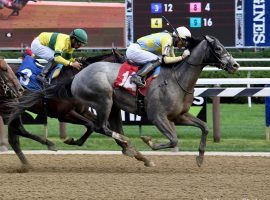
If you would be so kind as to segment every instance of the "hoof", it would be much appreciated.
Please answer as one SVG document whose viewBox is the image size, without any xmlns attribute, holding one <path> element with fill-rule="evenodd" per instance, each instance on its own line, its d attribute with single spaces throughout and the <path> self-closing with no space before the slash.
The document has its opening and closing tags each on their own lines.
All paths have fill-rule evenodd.
<svg viewBox="0 0 270 200">
<path fill-rule="evenodd" d="M 156 166 L 154 162 L 152 161 L 148 162 L 146 162 L 145 161 L 144 166 L 148 167 L 152 167 Z"/>
<path fill-rule="evenodd" d="M 48 150 L 55 151 L 57 151 L 58 150 L 56 146 L 54 145 L 50 145 L 49 147 L 48 145 Z"/>
<path fill-rule="evenodd" d="M 129 156 L 130 157 L 134 157 L 135 153 L 134 150 L 129 148 L 129 149 L 122 150 L 123 155 Z"/>
<path fill-rule="evenodd" d="M 75 145 L 75 142 L 74 138 L 69 138 L 65 140 L 64 143 L 70 145 Z"/>
<path fill-rule="evenodd" d="M 18 169 L 17 168 L 16 173 L 25 173 L 29 172 L 29 170 L 33 168 L 32 166 L 28 164 L 25 164 L 21 166 L 22 167 Z"/>
<path fill-rule="evenodd" d="M 202 156 L 198 156 L 197 155 L 196 160 L 198 167 L 201 167 L 202 166 L 204 157 Z"/>
<path fill-rule="evenodd" d="M 152 140 L 151 137 L 147 136 L 142 136 L 140 137 L 143 141 L 144 142 L 147 144 L 150 144 L 148 143 Z"/>
</svg>

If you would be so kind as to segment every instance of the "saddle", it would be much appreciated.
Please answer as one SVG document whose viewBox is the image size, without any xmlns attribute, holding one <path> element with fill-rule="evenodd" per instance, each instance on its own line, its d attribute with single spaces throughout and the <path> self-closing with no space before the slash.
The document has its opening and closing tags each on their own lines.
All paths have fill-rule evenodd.
<svg viewBox="0 0 270 200">
<path fill-rule="evenodd" d="M 150 72 L 145 78 L 146 83 L 145 87 L 141 88 L 137 87 L 138 86 L 134 83 L 130 81 L 131 76 L 137 72 L 140 65 L 134 63 L 134 62 L 127 61 L 121 65 L 118 75 L 114 83 L 114 88 L 119 89 L 117 88 L 121 88 L 125 90 L 132 95 L 136 97 L 137 106 L 138 114 L 141 115 L 145 113 L 144 104 L 144 99 L 146 95 L 152 80 L 157 77 L 160 71 L 160 68 L 155 68 L 157 69 L 153 71 L 155 72 Z"/>
<path fill-rule="evenodd" d="M 26 55 L 16 74 L 18 79 L 20 83 L 23 87 L 32 91 L 41 91 L 43 88 L 43 84 L 39 81 L 36 78 L 38 74 L 40 74 L 44 66 L 40 64 L 37 60 L 32 57 L 28 55 Z M 50 73 L 49 77 L 50 81 L 54 78 L 58 76 L 62 68 L 62 65 L 57 65 Z"/>
</svg>

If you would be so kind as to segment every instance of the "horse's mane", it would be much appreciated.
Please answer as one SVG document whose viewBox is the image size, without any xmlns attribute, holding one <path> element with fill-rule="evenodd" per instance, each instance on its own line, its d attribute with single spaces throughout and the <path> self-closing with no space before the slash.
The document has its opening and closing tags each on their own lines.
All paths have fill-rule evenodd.
<svg viewBox="0 0 270 200">
<path fill-rule="evenodd" d="M 112 55 L 113 55 L 112 51 L 111 53 L 99 55 L 92 57 L 90 57 L 86 58 L 85 62 L 82 64 L 84 64 L 88 65 L 93 63 L 96 62 L 100 61 Z"/>
<path fill-rule="evenodd" d="M 187 49 L 189 49 L 191 52 L 203 39 L 192 37 L 191 37 L 187 39 L 188 42 Z"/>
<path fill-rule="evenodd" d="M 168 64 L 162 63 L 163 66 L 166 66 L 161 68 L 163 72 L 163 77 L 166 79 L 170 79 L 172 76 L 172 71 L 174 67 L 179 66 L 179 67 L 183 65 L 184 62 L 185 64 L 184 60 L 182 60 L 176 63 Z M 198 45 L 199 44 L 203 41 L 203 39 L 192 37 L 188 39 L 188 44 L 187 49 L 189 49 L 191 53 L 192 53 L 192 52 Z"/>
</svg>

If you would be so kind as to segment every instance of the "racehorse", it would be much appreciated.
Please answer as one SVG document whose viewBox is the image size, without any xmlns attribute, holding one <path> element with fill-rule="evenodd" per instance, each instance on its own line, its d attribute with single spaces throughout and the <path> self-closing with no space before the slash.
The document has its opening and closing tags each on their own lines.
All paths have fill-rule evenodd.
<svg viewBox="0 0 270 200">
<path fill-rule="evenodd" d="M 44 99 L 42 95 L 32 91 L 27 91 L 25 95 L 35 97 L 39 99 L 38 101 L 34 102 L 28 102 L 28 110 L 35 113 L 40 114 L 44 114 L 44 110 L 45 108 L 46 115 L 53 118 L 57 118 L 61 122 L 67 122 L 69 123 L 85 125 L 87 129 L 85 133 L 79 140 L 75 140 L 72 138 L 64 142 L 71 145 L 77 145 L 81 146 L 92 133 L 96 117 L 93 113 L 89 111 L 89 107 L 88 107 L 79 101 L 71 98 L 72 99 L 65 100 L 56 98 L 48 99 Z M 41 143 L 47 145 L 49 150 L 56 150 L 55 144 L 45 138 L 32 134 L 25 130 L 23 126 L 20 118 L 18 117 L 11 121 L 8 126 L 8 135 L 9 143 L 16 153 L 20 160 L 26 170 L 29 168 L 29 164 L 26 158 L 21 150 L 19 140 L 19 136 L 26 137 L 32 139 Z M 131 155 L 135 154 L 135 158 L 139 160 L 144 162 L 146 166 L 151 166 L 154 164 L 148 160 L 142 155 L 132 147 L 127 137 L 123 136 L 117 137 L 119 138 L 114 138 L 119 146 L 121 146 L 123 150 L 123 154 L 127 155 Z M 109 54 L 93 57 L 87 59 L 82 61 L 84 67 L 94 62 L 105 60 L 112 62 L 122 63 L 124 59 L 119 51 L 113 49 L 113 52 Z M 56 84 L 72 77 L 79 72 L 73 68 L 63 68 L 60 74 L 56 79 L 52 81 L 52 84 Z M 14 103 L 7 103 L 6 106 L 10 108 L 10 106 L 12 107 Z M 19 100 L 24 99 L 22 96 Z M 19 104 L 23 105 L 23 102 L 19 103 Z M 44 101 L 46 105 L 44 107 Z"/>
<path fill-rule="evenodd" d="M 9 65 L 6 63 L 4 59 L 0 58 L 0 102 L 2 103 L 7 100 L 17 98 L 21 96 L 24 90 L 23 88 L 16 77 L 16 76 Z M 6 112 L 5 111 L 5 109 L 0 109 L 0 113 Z"/>
<path fill-rule="evenodd" d="M 141 138 L 154 150 L 168 148 L 172 148 L 176 146 L 178 141 L 174 123 L 177 122 L 182 125 L 194 126 L 200 128 L 202 133 L 199 149 L 199 156 L 196 158 L 198 166 L 202 166 L 205 149 L 208 130 L 206 123 L 188 113 L 193 100 L 193 93 L 196 82 L 204 66 L 208 64 L 219 67 L 232 73 L 237 71 L 239 65 L 217 39 L 211 36 L 205 36 L 205 39 L 200 42 L 192 51 L 190 57 L 183 62 L 178 63 L 175 65 L 162 67 L 160 74 L 151 84 L 144 101 L 146 114 L 149 119 L 169 141 L 168 143 L 154 143 L 150 137 L 145 137 Z M 86 103 L 96 110 L 99 123 L 96 132 L 112 132 L 106 124 L 113 105 L 118 108 L 118 112 L 121 109 L 131 113 L 137 113 L 136 100 L 134 96 L 128 94 L 122 90 L 114 90 L 113 87 L 114 80 L 116 79 L 120 65 L 118 64 L 103 62 L 98 62 L 87 67 L 75 76 L 71 84 L 71 92 L 72 96 Z M 116 124 L 121 121 L 120 115 L 115 112 Z M 87 75 L 93 77 L 91 82 L 86 80 Z M 83 80 L 84 84 L 81 84 Z"/>
<path fill-rule="evenodd" d="M 13 10 L 9 16 L 7 17 L 13 16 L 17 16 L 19 15 L 19 11 L 23 9 L 27 4 L 30 1 L 38 2 L 36 1 L 38 0 L 0 0 L 0 4 L 1 5 L 9 9 L 12 9 Z M 2 7 L 0 6 L 0 10 Z"/>
<path fill-rule="evenodd" d="M 193 116 L 188 112 L 193 100 L 194 87 L 199 76 L 203 68 L 207 65 L 212 65 L 232 73 L 236 72 L 240 66 L 217 39 L 212 36 L 205 36 L 203 40 L 193 49 L 191 55 L 183 61 L 176 64 L 163 66 L 158 77 L 153 80 L 145 97 L 144 102 L 146 115 L 149 119 L 170 142 L 157 144 L 149 137 L 142 137 L 143 141 L 154 150 L 158 150 L 168 148 L 172 148 L 176 146 L 178 142 L 175 126 L 176 122 L 186 126 L 192 126 L 200 128 L 202 132 L 199 148 L 199 155 L 196 157 L 197 165 L 202 166 L 204 155 L 208 130 L 207 124 L 199 119 Z M 97 114 L 97 124 L 95 124 L 95 131 L 104 134 L 109 135 L 115 138 L 119 137 L 122 127 L 120 109 L 136 114 L 138 113 L 136 97 L 121 89 L 114 89 L 113 85 L 121 65 L 116 63 L 102 62 L 96 62 L 83 69 L 68 83 L 62 85 L 60 84 L 46 89 L 46 95 L 51 96 L 57 96 L 64 99 L 67 99 L 72 97 L 78 99 L 96 110 Z M 113 115 L 114 121 L 110 123 L 110 127 L 108 127 L 108 119 Z M 23 105 L 17 105 L 15 108 L 19 113 Z M 34 97 L 28 96 L 27 101 L 35 101 Z M 112 126 L 117 128 L 112 131 Z"/>
</svg>

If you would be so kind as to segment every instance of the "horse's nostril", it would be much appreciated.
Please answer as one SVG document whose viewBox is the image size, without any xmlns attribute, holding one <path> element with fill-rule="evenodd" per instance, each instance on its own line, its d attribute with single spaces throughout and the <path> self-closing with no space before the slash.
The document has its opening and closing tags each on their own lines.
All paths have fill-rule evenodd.
<svg viewBox="0 0 270 200">
<path fill-rule="evenodd" d="M 236 63 L 234 64 L 233 65 L 234 68 L 239 68 L 241 66 L 237 63 Z"/>
</svg>

